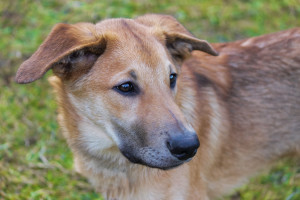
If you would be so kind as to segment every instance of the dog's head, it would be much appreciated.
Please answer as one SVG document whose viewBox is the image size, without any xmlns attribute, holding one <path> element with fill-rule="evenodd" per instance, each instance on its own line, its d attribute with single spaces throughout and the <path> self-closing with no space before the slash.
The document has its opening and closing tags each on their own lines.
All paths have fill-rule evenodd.
<svg viewBox="0 0 300 200">
<path fill-rule="evenodd" d="M 19 83 L 30 83 L 42 77 L 49 69 L 53 69 L 54 74 L 62 80 L 68 98 L 80 118 L 79 123 L 85 122 L 96 127 L 91 133 L 93 146 L 91 153 L 97 155 L 104 149 L 103 142 L 106 149 L 115 145 L 132 162 L 163 169 L 175 167 L 192 158 L 196 153 L 199 143 L 198 137 L 192 127 L 186 120 L 175 101 L 177 87 L 176 79 L 179 75 L 181 62 L 194 50 L 200 50 L 213 55 L 217 55 L 213 48 L 205 41 L 197 39 L 190 34 L 181 24 L 172 17 L 163 15 L 147 15 L 134 19 L 113 19 L 105 20 L 95 25 L 88 23 L 81 23 L 73 25 L 63 24 L 56 25 L 47 38 L 35 53 L 20 66 L 15 79 Z M 84 137 L 90 137 L 86 129 Z"/>
</svg>

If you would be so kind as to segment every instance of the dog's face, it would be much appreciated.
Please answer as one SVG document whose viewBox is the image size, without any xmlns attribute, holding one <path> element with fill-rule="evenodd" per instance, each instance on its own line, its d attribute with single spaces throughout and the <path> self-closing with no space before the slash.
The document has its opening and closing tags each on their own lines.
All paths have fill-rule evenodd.
<svg viewBox="0 0 300 200">
<path fill-rule="evenodd" d="M 96 156 L 101 152 L 112 147 L 117 146 L 124 156 L 132 162 L 163 169 L 175 167 L 192 158 L 196 153 L 199 143 L 198 137 L 193 129 L 185 119 L 180 109 L 175 101 L 177 84 L 176 78 L 180 75 L 180 65 L 182 61 L 192 50 L 197 49 L 215 55 L 217 54 L 208 43 L 193 37 L 173 18 L 160 15 L 149 15 L 132 20 L 124 19 L 106 20 L 95 25 L 85 23 L 74 25 L 57 25 L 36 53 L 21 66 L 16 77 L 17 82 L 24 83 L 31 82 L 39 78 L 48 70 L 52 68 L 55 74 L 63 81 L 68 98 L 80 118 L 78 122 L 79 135 L 77 140 L 81 140 L 81 147 L 89 149 L 90 153 Z M 88 125 L 96 127 L 91 133 Z"/>
</svg>

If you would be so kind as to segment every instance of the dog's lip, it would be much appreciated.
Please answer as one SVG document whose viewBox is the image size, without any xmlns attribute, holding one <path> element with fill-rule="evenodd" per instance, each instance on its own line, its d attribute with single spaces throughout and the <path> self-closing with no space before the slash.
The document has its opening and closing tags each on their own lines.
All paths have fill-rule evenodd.
<svg viewBox="0 0 300 200">
<path fill-rule="evenodd" d="M 150 164 L 152 163 L 149 163 L 141 162 L 135 164 L 141 164 L 151 168 L 155 168 L 163 170 L 169 170 L 177 167 L 185 163 L 186 162 L 179 161 L 181 162 L 178 162 L 174 164 L 167 166 L 155 166 Z"/>
<path fill-rule="evenodd" d="M 169 170 L 177 167 L 192 160 L 193 157 L 192 157 L 188 159 L 183 161 L 178 159 L 179 162 L 180 160 L 180 162 L 176 164 L 169 167 L 158 168 L 164 170 Z"/>
<path fill-rule="evenodd" d="M 143 165 L 148 167 L 153 168 L 164 170 L 170 170 L 175 168 L 185 163 L 190 161 L 191 160 L 193 159 L 191 158 L 188 159 L 184 161 L 177 159 L 178 162 L 173 163 L 172 165 L 166 166 L 160 166 L 152 165 L 151 163 L 147 163 L 142 160 L 138 159 L 140 160 L 129 160 L 132 162 L 136 164 L 138 164 Z"/>
<path fill-rule="evenodd" d="M 183 162 L 179 163 L 178 163 L 174 165 L 167 167 L 163 167 L 158 169 L 166 170 L 170 170 L 175 168 L 185 163 Z"/>
<path fill-rule="evenodd" d="M 183 161 L 178 159 L 175 156 L 176 162 L 171 165 L 167 166 L 157 166 L 150 163 L 148 163 L 144 161 L 141 159 L 134 157 L 130 156 L 128 153 L 124 152 L 122 152 L 125 157 L 132 163 L 146 166 L 151 168 L 155 168 L 163 170 L 169 170 L 177 167 L 185 163 L 186 162 L 190 161 L 193 158 L 190 158 L 186 160 Z"/>
<path fill-rule="evenodd" d="M 137 159 L 136 157 L 130 156 L 127 152 L 123 152 L 121 151 L 124 156 L 131 162 L 137 164 L 139 164 L 143 162 L 141 159 Z"/>
</svg>

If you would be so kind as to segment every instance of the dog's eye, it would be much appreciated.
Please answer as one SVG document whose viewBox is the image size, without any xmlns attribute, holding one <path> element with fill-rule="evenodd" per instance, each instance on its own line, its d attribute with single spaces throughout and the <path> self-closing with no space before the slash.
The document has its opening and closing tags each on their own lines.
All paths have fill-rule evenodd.
<svg viewBox="0 0 300 200">
<path fill-rule="evenodd" d="M 122 84 L 115 87 L 118 91 L 124 94 L 128 94 L 133 93 L 135 92 L 135 88 L 133 84 L 130 82 L 126 82 Z"/>
<path fill-rule="evenodd" d="M 176 73 L 172 73 L 170 76 L 170 86 L 173 90 L 174 86 L 175 88 L 177 75 Z"/>
</svg>

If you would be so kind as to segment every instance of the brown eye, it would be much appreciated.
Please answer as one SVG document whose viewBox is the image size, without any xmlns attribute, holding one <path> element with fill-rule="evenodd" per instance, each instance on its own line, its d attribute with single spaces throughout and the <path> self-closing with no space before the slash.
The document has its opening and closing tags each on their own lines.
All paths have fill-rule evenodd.
<svg viewBox="0 0 300 200">
<path fill-rule="evenodd" d="M 137 86 L 131 82 L 126 82 L 124 83 L 123 83 L 119 85 L 114 87 L 113 89 L 122 95 L 130 96 L 134 96 L 138 94 L 139 92 L 139 90 Z"/>
<path fill-rule="evenodd" d="M 170 75 L 170 87 L 173 89 L 175 87 L 176 83 L 177 74 L 175 73 L 174 73 Z"/>
<path fill-rule="evenodd" d="M 118 90 L 125 93 L 132 92 L 134 91 L 134 87 L 132 83 L 131 82 L 127 82 L 125 83 L 124 83 L 118 86 L 117 87 Z"/>
</svg>

